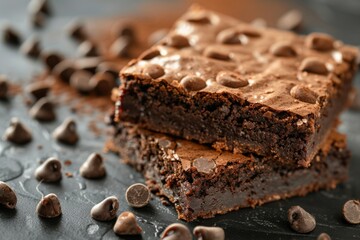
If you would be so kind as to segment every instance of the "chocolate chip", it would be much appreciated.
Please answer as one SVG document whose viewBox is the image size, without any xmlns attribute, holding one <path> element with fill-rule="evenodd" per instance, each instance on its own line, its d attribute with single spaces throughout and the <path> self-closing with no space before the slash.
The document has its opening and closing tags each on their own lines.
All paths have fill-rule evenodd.
<svg viewBox="0 0 360 240">
<path fill-rule="evenodd" d="M 222 71 L 218 73 L 216 77 L 216 82 L 224 86 L 232 88 L 239 88 L 247 86 L 249 84 L 247 80 L 245 79 L 240 75 L 233 72 L 223 71 Z"/>
<path fill-rule="evenodd" d="M 64 58 L 60 53 L 54 52 L 45 52 L 47 53 L 42 53 L 42 60 L 47 69 L 51 71 L 55 68 L 55 66 L 64 60 Z"/>
<path fill-rule="evenodd" d="M 173 35 L 168 37 L 167 42 L 166 40 L 167 45 L 176 48 L 184 48 L 190 46 L 188 38 L 182 35 L 176 34 Z"/>
<path fill-rule="evenodd" d="M 20 49 L 21 52 L 25 55 L 32 58 L 38 58 L 40 54 L 41 50 L 40 44 L 40 40 L 38 38 L 34 37 L 32 38 L 30 38 L 23 43 Z"/>
<path fill-rule="evenodd" d="M 226 61 L 230 60 L 230 58 L 229 53 L 222 50 L 218 49 L 214 47 L 207 47 L 204 52 L 204 56 L 209 57 L 207 58 L 212 58 L 217 60 Z"/>
<path fill-rule="evenodd" d="M 197 24 L 210 24 L 211 22 L 211 21 L 208 14 L 204 12 L 193 12 L 193 13 L 187 16 L 186 21 L 190 23 Z"/>
<path fill-rule="evenodd" d="M 66 29 L 68 35 L 73 39 L 79 42 L 83 42 L 84 41 L 88 38 L 84 27 L 82 23 L 78 21 L 74 21 L 69 24 Z"/>
<path fill-rule="evenodd" d="M 80 57 L 94 57 L 99 56 L 99 52 L 97 46 L 93 43 L 90 41 L 83 41 L 79 46 L 77 50 L 77 55 Z"/>
<path fill-rule="evenodd" d="M 55 139 L 60 142 L 71 145 L 76 144 L 79 139 L 76 128 L 77 128 L 76 125 L 75 121 L 71 118 L 68 118 L 64 120 L 64 122 L 55 129 L 52 135 L 54 139 Z"/>
<path fill-rule="evenodd" d="M 96 220 L 101 221 L 110 221 L 117 217 L 116 216 L 116 215 L 119 208 L 119 201 L 116 196 L 112 196 L 105 199 L 99 203 L 94 206 L 91 210 L 91 217 Z"/>
<path fill-rule="evenodd" d="M 64 60 L 62 61 L 56 65 L 52 72 L 52 76 L 53 75 L 58 79 L 68 83 L 75 72 L 77 70 L 74 68 L 74 64 L 72 61 L 68 60 Z"/>
<path fill-rule="evenodd" d="M 0 99 L 4 100 L 7 99 L 8 95 L 9 85 L 7 77 L 4 75 L 0 75 Z"/>
<path fill-rule="evenodd" d="M 305 42 L 306 47 L 320 51 L 328 51 L 333 49 L 334 47 L 334 40 L 330 35 L 322 33 L 314 33 L 310 34 L 306 37 Z"/>
<path fill-rule="evenodd" d="M 294 86 L 290 91 L 290 95 L 296 99 L 306 103 L 315 104 L 317 100 L 317 94 L 305 86 L 297 85 L 298 86 Z"/>
<path fill-rule="evenodd" d="M 222 31 L 218 34 L 216 38 L 217 42 L 219 42 L 225 44 L 241 44 L 241 39 L 239 33 L 236 29 L 232 28 L 230 28 Z"/>
<path fill-rule="evenodd" d="M 139 59 L 146 60 L 150 60 L 156 57 L 161 55 L 161 53 L 159 49 L 155 48 L 151 48 L 140 55 Z"/>
<path fill-rule="evenodd" d="M 321 61 L 316 58 L 310 57 L 303 60 L 299 68 L 301 72 L 302 71 L 317 74 L 321 75 L 325 75 L 328 74 L 328 71 L 325 64 Z"/>
<path fill-rule="evenodd" d="M 303 17 L 302 13 L 298 10 L 292 10 L 287 12 L 278 19 L 276 26 L 281 29 L 290 31 L 294 31 L 298 30 L 301 26 L 303 21 Z"/>
<path fill-rule="evenodd" d="M 113 42 L 113 43 L 110 47 L 110 55 L 113 57 L 118 58 L 122 58 L 129 57 L 130 55 L 129 51 L 130 49 L 131 43 L 128 37 L 121 37 L 119 38 Z"/>
<path fill-rule="evenodd" d="M 3 32 L 3 41 L 7 44 L 13 46 L 18 46 L 21 44 L 22 40 L 21 36 L 20 35 L 12 26 L 8 25 L 6 26 L 4 26 L 2 30 Z"/>
<path fill-rule="evenodd" d="M 77 90 L 79 93 L 86 94 L 90 93 L 93 89 L 93 85 L 92 87 L 89 80 L 93 77 L 92 76 L 89 72 L 81 70 L 79 70 L 72 74 L 72 75 L 70 79 L 70 86 Z"/>
<path fill-rule="evenodd" d="M 196 158 L 193 162 L 193 166 L 197 169 L 198 172 L 208 174 L 212 173 L 212 172 L 216 167 L 216 166 L 215 162 L 211 159 L 210 159 L 203 157 L 198 157 L 200 158 Z"/>
<path fill-rule="evenodd" d="M 191 240 L 193 239 L 190 231 L 185 225 L 179 223 L 175 223 L 170 225 L 164 230 L 164 231 L 162 234 L 160 239 L 163 240 Z"/>
<path fill-rule="evenodd" d="M 148 40 L 148 44 L 151 46 L 157 43 L 161 40 L 165 38 L 169 31 L 168 29 L 159 29 L 155 31 L 149 36 Z"/>
<path fill-rule="evenodd" d="M 299 206 L 292 206 L 288 211 L 288 220 L 292 229 L 297 232 L 302 233 L 308 233 L 314 230 L 316 226 L 316 222 L 314 217 Z"/>
<path fill-rule="evenodd" d="M 40 121 L 47 122 L 52 121 L 56 119 L 56 115 L 54 110 L 54 106 L 52 102 L 48 99 L 45 97 L 40 99 L 32 106 L 32 107 L 29 112 L 29 113 L 31 117 Z"/>
<path fill-rule="evenodd" d="M 4 135 L 3 134 L 3 139 L 14 143 L 17 144 L 21 144 L 19 145 L 25 144 L 31 141 L 32 139 L 32 135 L 30 130 L 20 122 L 18 118 L 12 118 L 10 122 L 10 126 L 6 129 Z"/>
<path fill-rule="evenodd" d="M 0 181 L 0 205 L 1 205 L 9 209 L 13 209 L 16 207 L 17 201 L 17 197 L 13 189 L 8 185 L 4 182 Z"/>
<path fill-rule="evenodd" d="M 143 73 L 147 75 L 153 79 L 156 79 L 163 76 L 165 73 L 164 69 L 159 65 L 157 64 L 149 64 L 145 66 L 143 70 Z"/>
<path fill-rule="evenodd" d="M 125 196 L 126 194 L 126 200 L 127 202 L 130 206 L 138 208 L 146 206 L 149 202 L 151 197 L 150 192 L 147 186 L 143 184 L 139 183 L 138 183 L 131 185 L 127 190 Z"/>
<path fill-rule="evenodd" d="M 113 231 L 118 235 L 138 235 L 142 233 L 142 230 L 140 226 L 138 225 L 134 214 L 126 211 L 126 212 L 121 213 L 117 219 L 117 220 L 113 228 Z"/>
<path fill-rule="evenodd" d="M 35 82 L 31 84 L 28 85 L 25 90 L 28 94 L 32 95 L 36 100 L 38 100 L 42 98 L 47 96 L 49 91 L 50 91 L 50 86 L 49 84 L 42 81 L 40 82 Z"/>
<path fill-rule="evenodd" d="M 28 5 L 28 10 L 30 13 L 31 14 L 38 12 L 44 13 L 45 14 L 49 16 L 52 12 L 48 2 L 47 0 L 31 0 Z"/>
<path fill-rule="evenodd" d="M 185 77 L 180 81 L 180 85 L 181 85 L 188 91 L 198 91 L 205 88 L 207 86 L 205 81 L 203 78 L 195 76 L 196 75 L 190 75 Z"/>
<path fill-rule="evenodd" d="M 46 14 L 45 14 L 41 12 L 38 12 L 30 14 L 30 22 L 34 28 L 40 28 L 44 27 L 46 19 Z"/>
<path fill-rule="evenodd" d="M 360 224 L 360 201 L 356 200 L 350 200 L 346 202 L 343 207 L 343 215 L 346 221 L 352 224 Z"/>
<path fill-rule="evenodd" d="M 276 43 L 272 45 L 270 49 L 270 53 L 274 55 L 274 56 L 283 57 L 293 57 L 297 55 L 296 51 L 295 50 L 290 44 L 284 43 Z"/>
<path fill-rule="evenodd" d="M 196 237 L 199 240 L 224 240 L 225 238 L 225 233 L 223 229 L 219 227 L 212 227 L 198 226 L 194 228 L 193 233 Z"/>
<path fill-rule="evenodd" d="M 122 25 L 118 31 L 118 37 L 124 37 L 128 38 L 131 43 L 136 42 L 136 38 L 135 29 L 132 25 L 128 24 L 126 25 Z"/>
<path fill-rule="evenodd" d="M 97 72 L 90 80 L 90 84 L 94 90 L 97 95 L 102 96 L 108 96 L 110 95 L 112 90 L 115 86 L 115 80 L 113 76 L 113 75 L 110 74 L 105 72 Z"/>
<path fill-rule="evenodd" d="M 74 64 L 76 69 L 87 71 L 94 74 L 95 73 L 98 66 L 102 61 L 102 59 L 98 57 L 91 57 L 87 58 L 81 58 L 76 60 Z"/>
<path fill-rule="evenodd" d="M 62 179 L 62 175 L 61 168 L 62 168 L 61 163 L 58 159 L 52 158 L 48 158 L 45 162 L 40 165 L 35 171 L 35 176 L 38 181 L 42 181 L 46 183 L 53 183 L 58 182 Z"/>
<path fill-rule="evenodd" d="M 96 179 L 104 177 L 106 174 L 106 170 L 104 165 L 102 156 L 100 154 L 96 153 L 92 153 L 82 165 L 81 164 L 80 171 L 80 175 L 85 178 L 92 179 Z"/>
<path fill-rule="evenodd" d="M 61 206 L 58 198 L 55 194 L 51 193 L 42 198 L 40 202 L 38 204 L 36 210 L 38 216 L 45 218 L 54 218 L 60 216 L 62 213 Z"/>
<path fill-rule="evenodd" d="M 331 240 L 331 237 L 326 233 L 321 233 L 317 238 L 317 240 Z"/>
</svg>

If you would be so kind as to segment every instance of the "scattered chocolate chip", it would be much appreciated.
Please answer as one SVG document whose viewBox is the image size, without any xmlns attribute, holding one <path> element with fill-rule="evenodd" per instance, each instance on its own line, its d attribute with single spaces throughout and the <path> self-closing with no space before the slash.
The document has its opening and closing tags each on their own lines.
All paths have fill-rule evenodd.
<svg viewBox="0 0 360 240">
<path fill-rule="evenodd" d="M 343 207 L 343 215 L 346 221 L 352 224 L 360 224 L 360 201 L 356 200 L 350 200 L 346 202 Z"/>
<path fill-rule="evenodd" d="M 314 217 L 299 206 L 292 206 L 288 211 L 288 220 L 292 229 L 297 232 L 302 233 L 308 233 L 314 230 L 316 226 L 316 222 Z"/>
<path fill-rule="evenodd" d="M 100 154 L 96 153 L 92 153 L 82 165 L 80 168 L 80 175 L 85 178 L 92 179 L 96 179 L 104 177 L 106 174 L 106 170 L 104 165 L 102 156 Z"/>
<path fill-rule="evenodd" d="M 68 60 L 63 60 L 55 66 L 52 72 L 52 75 L 56 77 L 58 79 L 68 83 L 76 70 L 74 67 L 74 63 L 72 61 Z"/>
<path fill-rule="evenodd" d="M 195 12 L 188 16 L 187 15 L 186 21 L 190 23 L 197 24 L 210 24 L 211 22 L 211 21 L 208 14 L 204 12 Z"/>
<path fill-rule="evenodd" d="M 131 43 L 136 42 L 136 38 L 135 29 L 132 25 L 128 24 L 121 26 L 118 31 L 118 37 L 124 37 L 128 38 Z"/>
<path fill-rule="evenodd" d="M 331 237 L 326 233 L 321 233 L 317 238 L 317 240 L 331 240 Z"/>
<path fill-rule="evenodd" d="M 334 40 L 330 35 L 323 33 L 314 33 L 310 34 L 306 37 L 305 42 L 306 47 L 320 51 L 328 51 L 333 49 L 334 47 Z"/>
<path fill-rule="evenodd" d="M 159 65 L 157 64 L 149 64 L 145 66 L 143 70 L 143 73 L 147 75 L 153 79 L 156 79 L 163 76 L 165 73 L 164 69 Z"/>
<path fill-rule="evenodd" d="M 138 225 L 134 214 L 130 212 L 124 212 L 120 214 L 113 228 L 113 231 L 118 235 L 138 235 L 142 233 L 142 230 L 140 226 Z"/>
<path fill-rule="evenodd" d="M 240 75 L 233 72 L 223 71 L 222 71 L 218 73 L 216 77 L 216 82 L 224 86 L 232 88 L 239 88 L 247 86 L 249 84 L 247 80 L 245 79 Z"/>
<path fill-rule="evenodd" d="M 22 40 L 21 36 L 20 35 L 17 30 L 15 30 L 12 26 L 8 25 L 7 25 L 2 28 L 3 39 L 4 43 L 5 43 L 12 46 L 18 46 L 21 44 Z"/>
<path fill-rule="evenodd" d="M 301 26 L 303 21 L 303 17 L 302 13 L 298 10 L 291 10 L 287 12 L 278 19 L 276 26 L 281 29 L 291 31 L 295 31 L 299 30 Z"/>
<path fill-rule="evenodd" d="M 77 42 L 82 42 L 86 40 L 88 38 L 84 27 L 82 23 L 78 21 L 74 21 L 69 24 L 66 29 L 68 35 L 73 39 L 79 41 Z"/>
<path fill-rule="evenodd" d="M 113 77 L 115 79 L 119 77 L 119 72 L 121 68 L 120 68 L 118 64 L 110 62 L 103 62 L 99 64 L 97 68 L 97 72 L 103 72 L 111 74 Z"/>
<path fill-rule="evenodd" d="M 204 56 L 210 58 L 223 61 L 227 61 L 231 59 L 230 58 L 229 53 L 226 52 L 215 48 L 216 47 L 207 47 L 204 52 Z"/>
<path fill-rule="evenodd" d="M 62 168 L 61 163 L 58 159 L 52 158 L 48 158 L 45 162 L 40 165 L 35 171 L 35 176 L 38 181 L 42 181 L 46 183 L 51 183 L 58 182 L 62 179 L 62 175 L 61 168 Z"/>
<path fill-rule="evenodd" d="M 51 193 L 42 198 L 38 204 L 36 210 L 37 214 L 41 217 L 46 218 L 54 218 L 60 216 L 62 213 L 61 206 L 58 198 L 56 194 Z"/>
<path fill-rule="evenodd" d="M 156 57 L 161 55 L 161 53 L 159 49 L 155 48 L 152 48 L 148 50 L 141 54 L 139 58 L 143 60 L 150 60 Z"/>
<path fill-rule="evenodd" d="M 0 75 L 0 99 L 3 100 L 7 99 L 8 95 L 9 86 L 7 77 L 4 75 Z"/>
<path fill-rule="evenodd" d="M 301 72 L 302 71 L 317 74 L 321 75 L 325 75 L 328 74 L 328 70 L 325 64 L 321 61 L 316 58 L 310 57 L 303 60 L 299 68 Z"/>
<path fill-rule="evenodd" d="M 194 75 L 190 75 L 185 77 L 180 81 L 180 85 L 181 85 L 188 91 L 198 91 L 205 88 L 206 87 L 206 83 L 204 79 L 200 77 L 198 77 Z"/>
<path fill-rule="evenodd" d="M 212 227 L 198 226 L 194 228 L 193 233 L 198 240 L 224 240 L 225 238 L 225 233 L 223 229 L 219 227 Z"/>
<path fill-rule="evenodd" d="M 56 115 L 54 110 L 54 106 L 53 104 L 48 98 L 44 97 L 44 98 L 39 99 L 32 107 L 29 112 L 30 116 L 35 119 L 46 122 L 52 121 L 56 119 Z"/>
<path fill-rule="evenodd" d="M 64 58 L 60 53 L 54 52 L 46 52 L 41 54 L 42 60 L 47 69 L 51 71 L 55 68 L 55 66 L 64 60 Z"/>
<path fill-rule="evenodd" d="M 297 55 L 297 54 L 294 48 L 290 44 L 284 43 L 276 43 L 272 45 L 270 49 L 270 53 L 274 55 L 274 56 L 283 57 L 293 57 Z"/>
<path fill-rule="evenodd" d="M 42 81 L 38 82 L 35 82 L 28 85 L 25 89 L 26 92 L 32 96 L 37 100 L 38 100 L 47 96 L 49 91 L 50 91 L 50 86 L 49 84 Z"/>
<path fill-rule="evenodd" d="M 197 170 L 198 172 L 208 174 L 212 173 L 216 166 L 215 162 L 211 159 L 210 159 L 203 157 L 199 157 L 194 160 L 193 165 Z"/>
<path fill-rule="evenodd" d="M 44 27 L 46 19 L 46 14 L 45 14 L 42 12 L 37 12 L 30 14 L 30 22 L 34 28 L 40 28 Z"/>
<path fill-rule="evenodd" d="M 190 46 L 189 41 L 185 36 L 177 34 L 174 35 L 170 36 L 169 36 L 166 42 L 168 46 L 170 46 L 176 48 L 182 48 Z"/>
<path fill-rule="evenodd" d="M 164 231 L 162 234 L 160 239 L 163 240 L 191 240 L 193 239 L 190 231 L 185 225 L 179 223 L 175 223 L 170 225 L 164 230 Z"/>
<path fill-rule="evenodd" d="M 86 94 L 90 93 L 93 89 L 93 88 L 90 84 L 90 80 L 92 77 L 91 73 L 81 70 L 79 70 L 72 74 L 72 75 L 70 79 L 70 86 L 77 90 L 79 93 Z"/>
<path fill-rule="evenodd" d="M 147 186 L 143 184 L 139 183 L 138 183 L 131 185 L 127 190 L 125 196 L 126 196 L 126 200 L 127 202 L 130 206 L 138 208 L 146 206 L 149 202 L 151 197 L 150 192 Z"/>
<path fill-rule="evenodd" d="M 17 197 L 15 193 L 11 187 L 4 182 L 0 181 L 0 205 L 7 207 L 5 208 L 13 209 L 16 207 L 17 201 Z"/>
<path fill-rule="evenodd" d="M 21 144 L 19 145 L 25 144 L 31 141 L 32 139 L 32 135 L 30 130 L 20 122 L 18 118 L 12 118 L 10 122 L 10 126 L 6 129 L 4 135 L 3 134 L 3 139 L 14 143 L 17 144 Z"/>
<path fill-rule="evenodd" d="M 306 103 L 315 104 L 317 100 L 317 94 L 308 88 L 304 86 L 299 85 L 295 85 L 290 91 L 290 95 L 296 99 Z"/>
<path fill-rule="evenodd" d="M 21 52 L 25 55 L 32 58 L 38 58 L 40 54 L 41 50 L 40 44 L 40 40 L 38 38 L 34 37 L 32 38 L 30 38 L 23 43 L 20 49 Z"/>
<path fill-rule="evenodd" d="M 99 56 L 99 52 L 97 46 L 93 43 L 90 41 L 83 41 L 79 46 L 77 50 L 77 53 L 79 57 L 94 57 Z"/>
<path fill-rule="evenodd" d="M 113 43 L 110 47 L 110 55 L 113 57 L 118 58 L 129 57 L 130 55 L 129 51 L 131 44 L 130 40 L 126 37 L 121 37 L 119 38 L 113 42 Z"/>
<path fill-rule="evenodd" d="M 266 20 L 265 20 L 261 18 L 257 18 L 253 20 L 252 20 L 250 24 L 255 27 L 258 28 L 263 28 L 267 27 L 267 23 Z"/>
<path fill-rule="evenodd" d="M 50 16 L 52 12 L 49 4 L 47 0 L 31 0 L 28 5 L 28 11 L 32 14 L 39 12 L 43 13 L 49 16 Z"/>
<path fill-rule="evenodd" d="M 216 39 L 218 43 L 219 42 L 225 44 L 241 44 L 241 39 L 239 33 L 236 29 L 232 28 L 230 28 L 222 31 L 218 34 Z"/>
<path fill-rule="evenodd" d="M 54 139 L 55 139 L 60 142 L 67 144 L 72 145 L 76 144 L 79 139 L 76 128 L 77 128 L 76 125 L 75 121 L 71 118 L 66 118 L 63 123 L 55 129 L 52 135 Z"/>
<path fill-rule="evenodd" d="M 112 90 L 115 86 L 115 80 L 113 76 L 113 75 L 110 74 L 105 72 L 97 72 L 90 80 L 90 84 L 94 90 L 97 95 L 102 96 L 108 96 L 110 95 Z"/>
<path fill-rule="evenodd" d="M 87 58 L 81 58 L 76 60 L 74 65 L 76 69 L 87 71 L 94 74 L 95 73 L 98 66 L 102 61 L 102 59 L 98 57 L 91 57 Z"/>
<path fill-rule="evenodd" d="M 161 29 L 157 30 L 151 34 L 150 35 L 148 39 L 148 43 L 150 47 L 151 46 L 157 43 L 161 40 L 165 38 L 167 35 L 169 31 L 168 29 Z"/>
<path fill-rule="evenodd" d="M 112 196 L 105 199 L 99 203 L 94 206 L 91 210 L 91 217 L 96 220 L 101 221 L 110 221 L 117 217 L 116 216 L 116 215 L 119 208 L 119 201 L 116 196 Z"/>
</svg>

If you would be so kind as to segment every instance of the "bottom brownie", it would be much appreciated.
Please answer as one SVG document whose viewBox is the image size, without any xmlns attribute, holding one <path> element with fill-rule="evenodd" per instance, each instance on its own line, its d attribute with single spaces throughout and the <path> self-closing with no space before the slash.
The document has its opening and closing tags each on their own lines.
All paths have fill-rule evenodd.
<svg viewBox="0 0 360 240">
<path fill-rule="evenodd" d="M 227 152 L 218 152 L 202 145 L 188 141 L 174 138 L 140 129 L 134 126 L 119 126 L 115 135 L 114 142 L 116 150 L 124 161 L 143 173 L 149 186 L 159 194 L 166 197 L 175 205 L 179 218 L 187 221 L 191 221 L 197 218 L 210 218 L 217 214 L 221 214 L 244 207 L 253 207 L 268 202 L 295 196 L 303 196 L 310 192 L 322 189 L 334 188 L 337 184 L 346 180 L 348 175 L 348 168 L 349 152 L 346 148 L 345 137 L 335 132 L 329 137 L 328 143 L 316 156 L 311 167 L 288 170 L 275 165 L 261 157 L 238 155 Z"/>
</svg>

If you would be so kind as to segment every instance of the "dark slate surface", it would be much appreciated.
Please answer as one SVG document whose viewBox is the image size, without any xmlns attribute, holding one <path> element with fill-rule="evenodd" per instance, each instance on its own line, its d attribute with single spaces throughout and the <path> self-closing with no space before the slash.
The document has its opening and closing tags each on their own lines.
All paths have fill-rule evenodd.
<svg viewBox="0 0 360 240">
<path fill-rule="evenodd" d="M 155 198 L 148 207 L 138 210 L 128 208 L 124 198 L 125 190 L 130 184 L 143 181 L 140 175 L 127 166 L 120 163 L 114 154 L 105 155 L 108 175 L 105 179 L 95 181 L 85 180 L 78 176 L 78 168 L 87 156 L 94 151 L 101 151 L 106 137 L 97 138 L 88 129 L 87 124 L 92 118 L 73 115 L 65 105 L 57 109 L 58 121 L 50 124 L 41 124 L 29 118 L 22 96 L 16 96 L 6 103 L 0 103 L 0 134 L 2 134 L 12 116 L 20 117 L 33 131 L 35 140 L 24 147 L 18 147 L 0 140 L 0 180 L 5 181 L 16 190 L 18 197 L 18 204 L 15 212 L 0 208 L 0 239 L 118 239 L 111 230 L 114 222 L 103 223 L 92 220 L 89 215 L 92 206 L 107 196 L 116 195 L 120 201 L 120 211 L 131 210 L 137 215 L 141 226 L 144 230 L 142 239 L 157 239 L 163 229 L 169 224 L 177 221 L 173 207 L 165 207 Z M 224 228 L 228 239 L 314 239 L 322 232 L 327 232 L 334 239 L 360 239 L 360 226 L 352 226 L 344 222 L 341 215 L 342 204 L 348 199 L 360 198 L 360 185 L 359 181 L 360 169 L 360 112 L 348 111 L 342 117 L 343 123 L 340 130 L 347 133 L 349 146 L 352 152 L 351 175 L 348 182 L 331 191 L 322 191 L 303 198 L 297 198 L 271 203 L 255 209 L 245 209 L 211 219 L 187 224 L 192 228 L 198 224 L 220 226 Z M 43 40 L 46 49 L 58 48 L 70 54 L 73 49 L 66 37 L 60 34 L 65 23 L 76 17 L 128 14 L 135 11 L 137 4 L 144 1 L 90 0 L 62 0 L 53 2 L 56 13 L 44 31 L 36 32 Z M 327 31 L 352 44 L 360 44 L 360 37 L 358 25 L 360 4 L 355 0 L 350 2 L 351 6 L 342 4 L 338 5 L 339 1 L 283 1 L 300 7 L 306 11 L 306 22 L 312 25 L 307 30 Z M 61 218 L 53 220 L 41 220 L 35 213 L 35 208 L 42 195 L 35 189 L 38 183 L 33 177 L 33 172 L 39 161 L 50 156 L 56 156 L 62 160 L 71 159 L 73 163 L 70 167 L 65 165 L 63 170 L 75 173 L 73 178 L 64 178 L 60 184 L 41 184 L 38 188 L 43 194 L 56 193 L 60 199 L 63 211 Z M 29 81 L 29 76 L 41 70 L 40 66 L 25 58 L 15 50 L 0 44 L 0 73 L 6 73 L 15 83 L 24 84 Z M 12 23 L 28 36 L 34 33 L 26 22 L 26 0 L 0 1 L 0 24 L 7 21 Z M 315 216 L 318 222 L 315 231 L 309 234 L 301 235 L 291 231 L 286 220 L 287 209 L 293 205 L 301 205 Z M 71 115 L 77 120 L 81 139 L 77 147 L 67 147 L 54 142 L 50 135 L 52 131 L 65 117 Z M 105 128 L 104 123 L 99 123 L 99 128 Z M 37 145 L 42 145 L 43 149 L 38 149 Z"/>
</svg>

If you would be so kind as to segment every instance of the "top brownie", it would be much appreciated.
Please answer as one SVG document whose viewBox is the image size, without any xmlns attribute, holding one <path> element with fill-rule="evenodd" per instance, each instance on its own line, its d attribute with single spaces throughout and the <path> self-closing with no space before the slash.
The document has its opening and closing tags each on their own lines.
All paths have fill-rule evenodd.
<svg viewBox="0 0 360 240">
<path fill-rule="evenodd" d="M 308 166 L 327 136 L 336 125 L 337 117 L 346 106 L 348 95 L 357 66 L 357 49 L 335 40 L 330 36 L 322 33 L 314 33 L 304 37 L 290 32 L 267 28 L 257 28 L 229 17 L 197 7 L 193 7 L 178 20 L 168 35 L 157 44 L 127 65 L 121 72 L 122 83 L 116 109 L 115 120 L 132 122 L 151 130 L 169 134 L 211 145 L 216 149 L 267 156 L 273 156 L 275 160 L 294 165 Z"/>
</svg>

